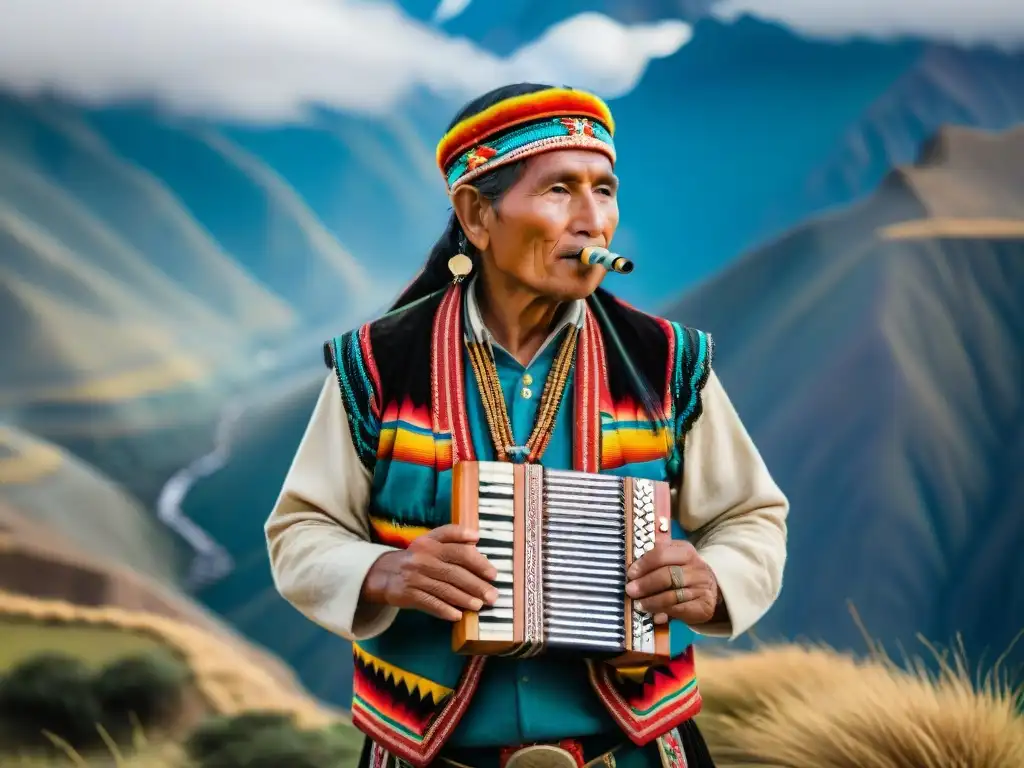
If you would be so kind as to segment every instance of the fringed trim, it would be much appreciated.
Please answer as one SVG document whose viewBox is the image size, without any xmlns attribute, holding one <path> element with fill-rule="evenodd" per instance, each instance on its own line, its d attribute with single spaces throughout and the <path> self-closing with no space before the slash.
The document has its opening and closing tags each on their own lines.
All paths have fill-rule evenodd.
<svg viewBox="0 0 1024 768">
<path fill-rule="evenodd" d="M 711 373 L 714 350 L 713 338 L 705 332 L 690 328 L 682 328 L 681 332 L 685 347 L 685 363 L 681 366 L 685 378 L 678 396 L 678 410 L 676 415 L 677 433 L 680 439 L 684 437 L 702 413 L 702 391 Z"/>
<path fill-rule="evenodd" d="M 668 340 L 668 347 L 666 379 L 666 412 L 671 424 L 670 439 L 671 445 L 668 458 L 668 469 L 670 477 L 678 477 L 681 472 L 684 441 L 686 435 L 702 413 L 702 391 L 712 370 L 713 338 L 703 331 L 682 326 L 677 323 L 657 318 L 658 323 L 665 329 Z"/>
<path fill-rule="evenodd" d="M 376 464 L 378 442 L 380 434 L 380 381 L 369 338 L 369 324 L 337 337 L 324 344 L 325 361 L 333 369 L 338 381 L 353 443 L 362 464 L 372 473 Z"/>
</svg>

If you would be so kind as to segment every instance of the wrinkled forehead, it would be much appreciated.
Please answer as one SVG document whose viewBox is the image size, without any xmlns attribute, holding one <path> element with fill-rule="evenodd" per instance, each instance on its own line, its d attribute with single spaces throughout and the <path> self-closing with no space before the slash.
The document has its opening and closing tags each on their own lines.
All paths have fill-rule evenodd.
<svg viewBox="0 0 1024 768">
<path fill-rule="evenodd" d="M 589 149 L 561 148 L 539 152 L 525 160 L 525 171 L 520 178 L 530 184 L 561 182 L 566 183 L 615 183 L 614 163 L 605 153 Z"/>
<path fill-rule="evenodd" d="M 571 151 L 600 154 L 611 168 L 616 158 L 613 138 L 614 122 L 606 104 L 596 96 L 575 90 L 553 88 L 507 99 L 456 124 L 440 141 L 437 148 L 437 162 L 450 192 L 499 167 L 517 161 Z"/>
</svg>

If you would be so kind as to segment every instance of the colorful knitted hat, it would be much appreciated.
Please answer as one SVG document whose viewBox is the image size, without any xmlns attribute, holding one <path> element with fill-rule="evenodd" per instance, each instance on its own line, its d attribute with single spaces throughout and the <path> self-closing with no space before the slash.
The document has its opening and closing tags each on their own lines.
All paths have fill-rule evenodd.
<svg viewBox="0 0 1024 768">
<path fill-rule="evenodd" d="M 437 162 L 450 191 L 498 167 L 542 152 L 560 149 L 589 149 L 603 152 L 615 163 L 614 122 L 606 103 L 592 94 L 564 88 L 551 88 L 532 93 L 511 97 L 461 121 L 448 131 L 437 146 Z"/>
</svg>

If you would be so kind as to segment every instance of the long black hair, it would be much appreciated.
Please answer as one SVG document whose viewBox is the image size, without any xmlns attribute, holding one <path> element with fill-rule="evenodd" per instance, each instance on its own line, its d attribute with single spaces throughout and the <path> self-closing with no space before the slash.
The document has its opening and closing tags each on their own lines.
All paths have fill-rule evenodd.
<svg viewBox="0 0 1024 768">
<path fill-rule="evenodd" d="M 473 262 L 473 272 L 478 273 L 480 255 L 466 239 L 459 221 L 453 210 L 444 231 L 432 248 L 425 264 L 419 274 L 404 290 L 389 311 L 408 305 L 445 287 L 453 279 L 447 266 L 450 258 L 462 250 Z M 467 103 L 452 120 L 446 130 L 450 130 L 461 121 L 484 111 L 492 106 L 509 98 L 550 89 L 554 86 L 529 83 L 519 83 L 495 89 Z M 469 183 L 476 188 L 485 199 L 496 205 L 517 180 L 522 172 L 523 160 L 501 166 Z"/>
</svg>

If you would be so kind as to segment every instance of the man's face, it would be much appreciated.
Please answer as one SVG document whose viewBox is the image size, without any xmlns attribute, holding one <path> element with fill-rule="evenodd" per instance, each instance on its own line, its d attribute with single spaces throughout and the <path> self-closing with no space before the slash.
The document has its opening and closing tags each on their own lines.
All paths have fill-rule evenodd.
<svg viewBox="0 0 1024 768">
<path fill-rule="evenodd" d="M 491 266 L 506 278 L 538 294 L 563 301 L 585 298 L 597 288 L 606 273 L 605 268 L 584 266 L 574 255 L 585 246 L 609 247 L 618 223 L 617 182 L 610 160 L 602 153 L 583 150 L 563 150 L 543 153 L 528 160 L 521 176 L 484 220 L 488 234 Z"/>
</svg>

